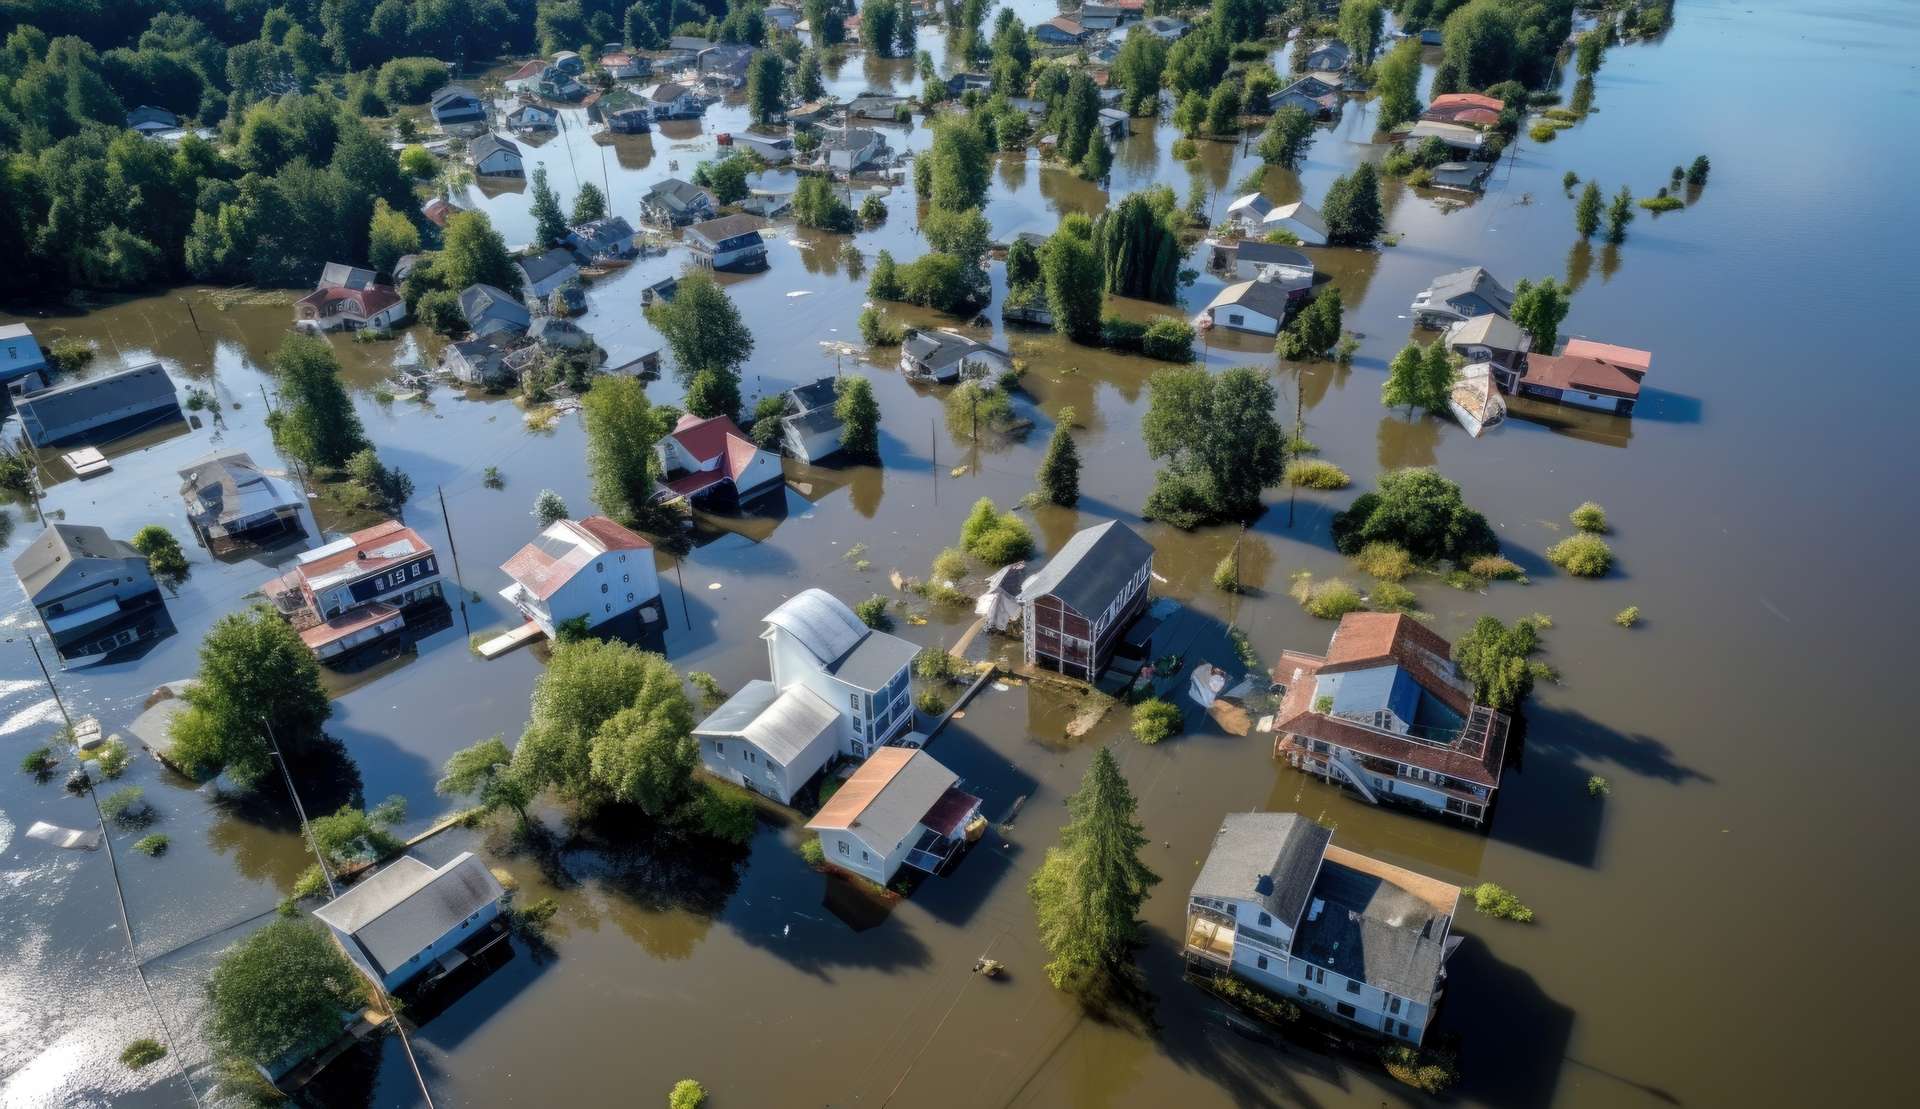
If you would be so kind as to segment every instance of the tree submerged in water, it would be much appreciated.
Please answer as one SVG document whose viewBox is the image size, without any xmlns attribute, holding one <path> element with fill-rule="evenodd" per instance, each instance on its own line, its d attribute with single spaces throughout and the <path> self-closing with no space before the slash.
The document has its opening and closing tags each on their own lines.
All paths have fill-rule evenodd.
<svg viewBox="0 0 1920 1109">
<path fill-rule="evenodd" d="M 1138 939 L 1138 912 L 1150 889 L 1161 879 L 1138 858 L 1148 839 L 1135 819 L 1136 801 L 1111 752 L 1103 747 L 1095 755 L 1079 789 L 1067 799 L 1068 822 L 1027 885 L 1034 904 L 1042 940 L 1052 958 L 1045 968 L 1049 981 L 1058 989 L 1084 994 L 1094 991 L 1106 980 L 1125 973 L 1128 958 Z"/>
</svg>

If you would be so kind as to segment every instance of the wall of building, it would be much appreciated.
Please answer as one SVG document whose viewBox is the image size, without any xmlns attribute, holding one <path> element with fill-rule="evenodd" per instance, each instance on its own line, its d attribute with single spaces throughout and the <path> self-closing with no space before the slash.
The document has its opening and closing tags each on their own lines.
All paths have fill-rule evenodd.
<svg viewBox="0 0 1920 1109">
<path fill-rule="evenodd" d="M 383 983 L 388 990 L 394 989 L 430 967 L 435 961 L 448 953 L 499 915 L 499 903 L 495 901 L 481 908 L 429 945 L 405 964 L 389 973 Z"/>
<path fill-rule="evenodd" d="M 639 607 L 660 594 L 651 550 L 629 551 L 608 551 L 577 572 L 562 587 L 547 598 L 546 607 L 554 624 L 579 616 L 585 616 L 591 628 Z"/>
<path fill-rule="evenodd" d="M 781 765 L 743 739 L 736 737 L 703 737 L 698 737 L 702 764 L 710 772 L 726 780 L 771 797 L 785 804 L 790 804 L 795 793 L 833 756 L 833 745 L 830 738 L 811 747 L 791 763 Z"/>
<path fill-rule="evenodd" d="M 1259 334 L 1276 335 L 1280 326 L 1279 321 L 1241 305 L 1222 305 L 1211 310 L 1212 318 L 1217 326 Z"/>
<path fill-rule="evenodd" d="M 913 841 L 918 839 L 917 832 L 882 855 L 877 846 L 867 844 L 850 832 L 823 829 L 819 834 L 825 859 L 828 863 L 864 876 L 882 885 L 887 884 L 902 865 Z"/>
</svg>

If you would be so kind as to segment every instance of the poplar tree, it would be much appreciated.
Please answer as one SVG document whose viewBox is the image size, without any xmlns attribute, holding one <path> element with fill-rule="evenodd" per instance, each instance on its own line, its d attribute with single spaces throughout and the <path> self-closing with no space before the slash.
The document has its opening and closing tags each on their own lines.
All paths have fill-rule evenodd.
<svg viewBox="0 0 1920 1109">
<path fill-rule="evenodd" d="M 1122 970 L 1139 935 L 1138 912 L 1150 889 L 1160 880 L 1138 857 L 1148 840 L 1135 817 L 1137 803 L 1109 749 L 1097 751 L 1079 789 L 1067 799 L 1069 820 L 1028 885 L 1043 942 L 1053 959 L 1044 968 L 1054 987 L 1080 993 L 1097 986 L 1102 979 Z"/>
<path fill-rule="evenodd" d="M 609 376 L 596 383 L 581 400 L 587 437 L 587 460 L 592 500 L 606 515 L 627 524 L 635 520 L 650 491 L 654 462 L 653 445 L 666 430 L 661 413 L 651 406 L 639 381 L 625 376 Z"/>
<path fill-rule="evenodd" d="M 535 169 L 532 176 L 532 200 L 529 212 L 535 220 L 536 240 L 544 246 L 551 247 L 561 242 L 567 233 L 566 219 L 556 194 L 549 184 L 544 166 Z"/>
<path fill-rule="evenodd" d="M 1615 197 L 1608 211 L 1608 222 L 1606 238 L 1609 243 L 1616 244 L 1623 242 L 1626 237 L 1628 226 L 1635 217 L 1632 195 L 1629 188 L 1623 185 Z"/>
<path fill-rule="evenodd" d="M 854 458 L 866 460 L 878 460 L 879 454 L 877 428 L 880 412 L 869 381 L 861 376 L 844 380 L 839 387 L 834 411 L 837 418 L 842 422 L 841 445 L 843 452 Z"/>
<path fill-rule="evenodd" d="M 1596 182 L 1588 181 L 1585 186 L 1577 202 L 1574 216 L 1576 227 L 1583 240 L 1590 239 L 1599 229 L 1604 203 L 1601 191 Z"/>
<path fill-rule="evenodd" d="M 1064 507 L 1073 507 L 1079 499 L 1079 478 L 1081 463 L 1068 424 L 1064 421 L 1056 424 L 1037 475 L 1041 489 L 1049 502 Z"/>
</svg>

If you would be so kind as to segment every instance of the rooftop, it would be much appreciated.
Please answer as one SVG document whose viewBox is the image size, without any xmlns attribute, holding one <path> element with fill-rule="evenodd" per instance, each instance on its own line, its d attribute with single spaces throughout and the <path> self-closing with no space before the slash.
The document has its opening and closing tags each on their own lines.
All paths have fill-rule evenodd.
<svg viewBox="0 0 1920 1109">
<path fill-rule="evenodd" d="M 1526 383 L 1546 388 L 1569 389 L 1630 399 L 1638 397 L 1641 389 L 1641 375 L 1610 361 L 1564 353 L 1560 355 L 1529 354 L 1523 379 Z"/>
<path fill-rule="evenodd" d="M 687 234 L 697 236 L 714 245 L 759 232 L 768 223 L 757 216 L 741 213 L 726 216 L 694 224 L 687 229 Z"/>
<path fill-rule="evenodd" d="M 750 681 L 693 729 L 702 736 L 735 736 L 749 743 L 783 766 L 793 763 L 826 731 L 835 728 L 840 717 L 836 709 L 803 685 L 795 685 L 783 691 L 764 679 Z"/>
<path fill-rule="evenodd" d="M 806 825 L 809 830 L 844 830 L 853 832 L 869 845 L 885 853 L 906 840 L 957 783 L 957 776 L 924 751 L 883 746 L 865 761 Z"/>
<path fill-rule="evenodd" d="M 396 521 L 386 521 L 299 555 L 294 572 L 311 588 L 318 589 L 364 577 L 433 550 L 432 546 L 411 528 Z"/>
<path fill-rule="evenodd" d="M 1078 531 L 1050 558 L 1041 570 L 1028 576 L 1020 593 L 1023 601 L 1051 594 L 1082 615 L 1091 618 L 1103 612 L 1117 594 L 1124 590 L 1139 568 L 1153 558 L 1154 548 L 1133 530 L 1117 520 Z"/>
<path fill-rule="evenodd" d="M 510 578 L 542 600 L 549 598 L 596 558 L 614 550 L 651 550 L 651 544 L 644 538 L 605 516 L 590 516 L 578 521 L 563 519 L 549 525 L 540 535 L 517 551 L 501 568 Z"/>
<path fill-rule="evenodd" d="M 1296 813 L 1249 812 L 1229 814 L 1223 822 L 1189 896 L 1221 900 L 1245 900 L 1260 902 L 1276 919 L 1292 927 L 1300 918 L 1333 831 Z"/>
<path fill-rule="evenodd" d="M 1432 1001 L 1446 953 L 1446 940 L 1460 888 L 1329 845 L 1318 876 L 1312 886 L 1308 913 L 1296 931 L 1292 949 L 1297 957 L 1419 1003 Z"/>
<path fill-rule="evenodd" d="M 1420 622 L 1405 614 L 1360 612 L 1344 615 L 1334 633 L 1320 674 L 1333 674 L 1395 664 L 1409 671 L 1419 684 L 1460 714 L 1465 714 L 1472 705 L 1472 689 L 1450 659 L 1450 643 Z"/>
<path fill-rule="evenodd" d="M 1495 350 L 1514 352 L 1526 352 L 1530 345 L 1530 339 L 1526 331 L 1503 315 L 1488 313 L 1457 322 L 1448 329 L 1446 338 L 1450 344 L 1483 345 Z"/>
<path fill-rule="evenodd" d="M 501 899 L 505 891 L 480 860 L 466 851 L 437 870 L 409 854 L 384 867 L 314 913 L 328 925 L 356 939 L 383 976 L 405 963 L 478 910 Z"/>
<path fill-rule="evenodd" d="M 55 521 L 13 561 L 13 567 L 29 598 L 33 597 L 75 562 L 91 559 L 139 559 L 144 565 L 145 557 L 125 542 L 111 538 L 103 528 Z"/>
</svg>

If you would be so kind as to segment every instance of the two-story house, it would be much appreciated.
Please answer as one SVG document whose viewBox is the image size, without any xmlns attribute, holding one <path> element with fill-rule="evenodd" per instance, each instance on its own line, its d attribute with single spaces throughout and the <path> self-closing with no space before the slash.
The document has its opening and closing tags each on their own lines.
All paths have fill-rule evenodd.
<svg viewBox="0 0 1920 1109">
<path fill-rule="evenodd" d="M 1527 368 L 1531 340 L 1529 334 L 1502 314 L 1485 313 L 1454 323 L 1447 328 L 1444 340 L 1449 351 L 1463 358 L 1469 363 L 1488 363 L 1498 386 L 1503 391 L 1512 392 Z"/>
<path fill-rule="evenodd" d="M 810 588 L 787 600 L 764 618 L 771 680 L 751 680 L 695 728 L 703 766 L 713 774 L 786 803 L 837 754 L 859 760 L 911 733 L 914 719 L 909 670 L 918 649 L 908 641 L 868 627 L 842 602 L 819 588 Z"/>
<path fill-rule="evenodd" d="M 1643 378 L 1650 368 L 1651 352 L 1577 338 L 1568 340 L 1558 355 L 1528 354 L 1524 370 L 1514 387 L 1517 393 L 1532 398 L 1631 417 L 1639 399 Z"/>
<path fill-rule="evenodd" d="M 437 91 L 430 99 L 429 110 L 434 122 L 443 129 L 458 130 L 484 128 L 487 118 L 486 105 L 477 93 L 462 85 L 448 85 Z"/>
<path fill-rule="evenodd" d="M 768 256 L 761 230 L 767 224 L 758 217 L 742 213 L 738 213 L 697 223 L 685 229 L 682 236 L 696 263 L 717 270 L 757 270 L 767 268 Z"/>
<path fill-rule="evenodd" d="M 937 876 L 966 841 L 967 829 L 978 816 L 983 801 L 961 789 L 958 777 L 923 750 L 889 746 L 873 753 L 841 786 L 805 827 L 818 835 L 826 863 L 885 886 L 904 865 Z"/>
<path fill-rule="evenodd" d="M 660 590 L 650 542 L 605 516 L 593 515 L 577 521 L 564 518 L 548 526 L 537 538 L 523 547 L 500 568 L 513 582 L 499 594 L 527 619 L 551 637 L 564 622 L 583 619 L 589 632 L 658 600 Z"/>
<path fill-rule="evenodd" d="M 1437 278 L 1411 302 L 1411 310 L 1418 325 L 1441 328 L 1463 320 L 1490 313 L 1510 317 L 1514 295 L 1483 267 L 1473 266 L 1443 274 Z"/>
<path fill-rule="evenodd" d="M 306 498 L 286 479 L 263 473 L 245 451 L 231 450 L 206 455 L 177 472 L 182 480 L 180 491 L 190 527 L 201 544 L 220 554 L 240 546 L 272 542 L 291 532 L 304 532 L 303 514 Z"/>
<path fill-rule="evenodd" d="M 670 177 L 654 184 L 642 195 L 641 208 L 643 220 L 657 226 L 682 226 L 712 218 L 716 210 L 710 194 L 703 189 L 684 180 Z"/>
<path fill-rule="evenodd" d="M 786 392 L 784 414 L 780 417 L 784 446 L 793 457 L 809 462 L 817 462 L 839 451 L 842 447 L 843 423 L 837 414 L 838 391 L 835 378 L 821 378 Z"/>
<path fill-rule="evenodd" d="M 367 877 L 313 913 L 329 928 L 355 967 L 385 990 L 393 991 L 439 964 L 442 972 L 461 961 L 456 952 L 473 951 L 505 936 L 504 929 L 488 927 L 499 917 L 506 891 L 482 861 L 470 852 L 464 852 L 437 869 L 412 855 L 405 855 Z"/>
<path fill-rule="evenodd" d="M 114 539 L 98 527 L 57 522 L 52 524 L 12 562 L 28 600 L 33 605 L 63 660 L 95 659 L 144 639 L 155 638 L 169 630 L 164 601 L 144 556 L 126 542 Z"/>
<path fill-rule="evenodd" d="M 1328 1019 L 1400 1042 L 1421 1043 L 1444 991 L 1447 958 L 1461 941 L 1449 933 L 1461 891 L 1459 887 L 1331 845 L 1332 831 L 1296 813 L 1238 813 L 1227 816 L 1190 891 L 1183 953 L 1190 969 L 1201 974 L 1228 974 L 1309 1008 Z"/>
<path fill-rule="evenodd" d="M 1092 683 L 1106 667 L 1123 632 L 1147 607 L 1154 547 L 1122 522 L 1111 521 L 1079 531 L 1037 572 L 1026 576 L 1020 594 L 1026 664 Z"/>
<path fill-rule="evenodd" d="M 655 444 L 663 481 L 655 499 L 665 502 L 684 497 L 695 503 L 739 503 L 780 489 L 784 471 L 777 456 L 756 446 L 728 416 L 702 418 L 685 412 L 669 435 L 664 436 Z"/>
<path fill-rule="evenodd" d="M 387 521 L 301 554 L 290 571 L 266 583 L 265 592 L 280 613 L 291 621 L 306 645 L 321 661 L 335 660 L 394 635 L 405 628 L 408 616 L 444 606 L 436 551 L 416 531 L 396 521 Z"/>
<path fill-rule="evenodd" d="M 407 314 L 405 302 L 391 286 L 379 283 L 373 270 L 340 263 L 328 263 L 314 291 L 295 301 L 295 326 L 313 330 L 387 330 L 399 323 Z"/>
<path fill-rule="evenodd" d="M 1277 716 L 1275 754 L 1294 767 L 1350 787 L 1371 804 L 1394 803 L 1479 824 L 1485 820 L 1500 780 L 1509 725 L 1507 715 L 1474 701 L 1474 689 L 1451 659 L 1449 642 L 1410 616 L 1394 613 L 1351 613 L 1341 619 L 1324 657 L 1284 650 L 1270 676 L 1286 689 Z"/>
</svg>

